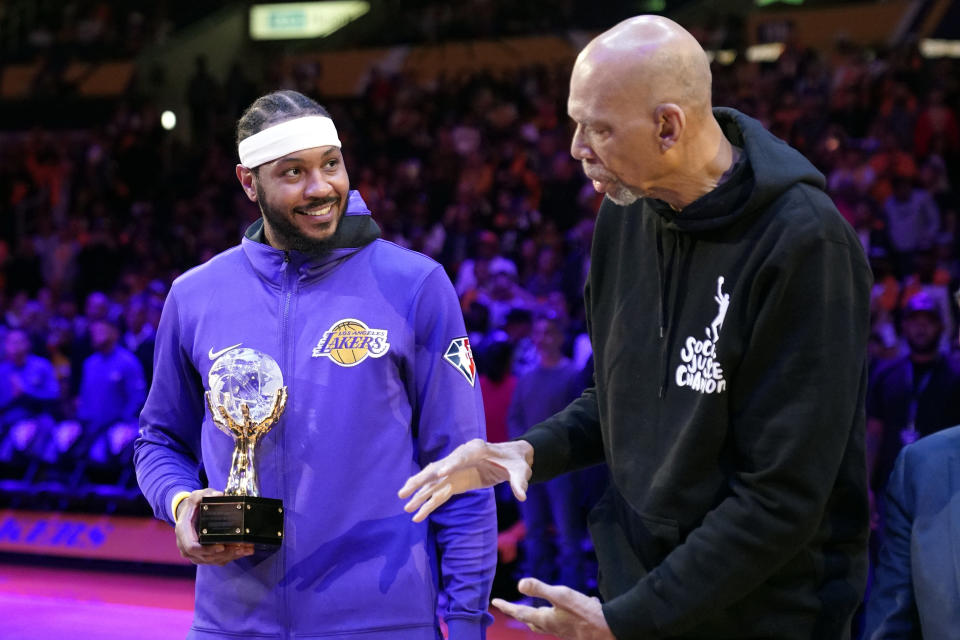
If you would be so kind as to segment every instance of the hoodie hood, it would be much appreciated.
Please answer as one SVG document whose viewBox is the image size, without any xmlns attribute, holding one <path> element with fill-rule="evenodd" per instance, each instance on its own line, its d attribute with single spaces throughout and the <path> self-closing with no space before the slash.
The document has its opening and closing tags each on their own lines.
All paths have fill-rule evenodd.
<svg viewBox="0 0 960 640">
<path fill-rule="evenodd" d="M 804 156 L 765 129 L 760 122 L 733 109 L 719 107 L 712 110 L 727 140 L 744 151 L 729 179 L 678 212 L 662 201 L 650 200 L 651 207 L 665 219 L 668 228 L 689 232 L 703 231 L 722 228 L 763 210 L 784 192 L 795 184 L 806 183 L 823 191 L 826 179 Z"/>
<path fill-rule="evenodd" d="M 328 250 L 318 255 L 305 254 L 294 250 L 281 250 L 267 244 L 264 235 L 262 218 L 258 219 L 247 228 L 242 241 L 242 250 L 261 276 L 277 284 L 287 263 L 294 265 L 304 277 L 311 279 L 322 276 L 359 250 L 380 237 L 380 229 L 372 218 L 371 213 L 358 191 L 352 190 L 348 196 L 347 207 L 335 233 L 331 238 Z"/>
</svg>

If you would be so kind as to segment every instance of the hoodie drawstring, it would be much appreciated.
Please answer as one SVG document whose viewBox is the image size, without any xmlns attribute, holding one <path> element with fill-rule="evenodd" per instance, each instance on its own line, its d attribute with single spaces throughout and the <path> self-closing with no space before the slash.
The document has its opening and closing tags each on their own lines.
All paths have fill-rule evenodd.
<svg viewBox="0 0 960 640">
<path fill-rule="evenodd" d="M 666 330 L 666 279 L 664 271 L 664 259 L 662 235 L 660 231 L 656 233 L 657 256 L 657 266 L 659 290 L 659 329 L 660 351 L 660 365 L 659 369 L 664 372 L 658 390 L 658 399 L 664 398 L 666 381 L 667 341 L 665 340 Z"/>
<path fill-rule="evenodd" d="M 658 393 L 658 398 L 663 400 L 670 379 L 669 364 L 669 348 L 672 341 L 671 337 L 672 329 L 668 321 L 667 311 L 674 275 L 683 278 L 688 277 L 689 262 L 695 240 L 691 239 L 691 246 L 683 247 L 688 237 L 681 233 L 671 232 L 673 240 L 672 253 L 669 260 L 665 260 L 663 242 L 663 235 L 665 231 L 661 230 L 657 235 L 657 263 L 659 283 L 659 328 L 660 350 L 660 367 L 661 377 Z M 684 292 L 677 290 L 673 299 L 678 299 Z M 684 260 L 688 261 L 686 265 L 681 264 Z"/>
</svg>

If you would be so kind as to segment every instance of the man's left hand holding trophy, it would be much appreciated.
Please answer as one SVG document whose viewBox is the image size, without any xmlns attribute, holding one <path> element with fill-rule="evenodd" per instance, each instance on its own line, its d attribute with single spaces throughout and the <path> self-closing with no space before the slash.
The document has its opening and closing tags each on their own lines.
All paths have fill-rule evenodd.
<svg viewBox="0 0 960 640">
<path fill-rule="evenodd" d="M 202 499 L 209 496 L 222 496 L 224 492 L 209 488 L 204 488 L 192 492 L 180 502 L 177 508 L 175 533 L 178 547 L 182 556 L 195 564 L 208 564 L 220 566 L 239 558 L 252 555 L 254 551 L 254 545 L 250 543 L 234 543 L 205 545 L 200 543 L 196 527 L 198 514 Z"/>
<path fill-rule="evenodd" d="M 282 539 L 282 503 L 278 500 L 260 497 L 254 458 L 256 444 L 278 421 L 286 406 L 287 390 L 283 385 L 282 375 L 276 361 L 268 355 L 252 349 L 233 349 L 220 357 L 212 366 L 208 375 L 209 389 L 206 398 L 214 423 L 221 431 L 234 438 L 235 446 L 225 492 L 210 488 L 196 490 L 185 496 L 176 507 L 176 539 L 181 555 L 196 564 L 222 565 L 255 552 L 255 543 L 277 546 Z M 224 516 L 230 520 L 228 532 L 223 527 Z M 217 531 L 213 531 L 213 525 L 219 525 Z M 272 512 L 264 518 L 264 511 Z"/>
</svg>

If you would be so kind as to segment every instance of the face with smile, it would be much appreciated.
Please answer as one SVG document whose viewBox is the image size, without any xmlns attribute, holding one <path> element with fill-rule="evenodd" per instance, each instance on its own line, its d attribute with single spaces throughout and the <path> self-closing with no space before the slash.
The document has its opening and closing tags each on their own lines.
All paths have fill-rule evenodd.
<svg viewBox="0 0 960 640">
<path fill-rule="evenodd" d="M 270 245 L 283 250 L 293 250 L 313 254 L 322 252 L 328 247 L 346 208 L 349 189 L 349 179 L 340 149 L 335 146 L 323 146 L 293 152 L 276 160 L 260 165 L 255 172 L 241 165 L 237 165 L 237 176 L 250 200 L 257 202 L 263 216 L 265 238 Z"/>
</svg>

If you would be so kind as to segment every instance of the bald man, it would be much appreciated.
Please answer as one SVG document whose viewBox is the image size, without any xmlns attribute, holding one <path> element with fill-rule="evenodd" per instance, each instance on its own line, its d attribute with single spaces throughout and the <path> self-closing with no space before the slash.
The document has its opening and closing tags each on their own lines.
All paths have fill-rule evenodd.
<svg viewBox="0 0 960 640">
<path fill-rule="evenodd" d="M 549 600 L 553 607 L 530 608 L 495 600 L 493 604 L 537 630 L 567 639 L 752 638 L 823 640 L 846 638 L 865 584 L 868 517 L 864 447 L 864 404 L 870 272 L 857 238 L 823 191 L 824 178 L 807 160 L 741 112 L 711 107 L 709 62 L 696 40 L 678 25 L 660 17 L 642 16 L 624 22 L 597 37 L 578 56 L 571 78 L 568 111 L 576 126 L 571 151 L 604 199 L 597 220 L 585 299 L 596 367 L 595 384 L 564 410 L 531 429 L 517 441 L 495 445 L 473 440 L 410 479 L 399 492 L 418 521 L 452 494 L 508 480 L 517 499 L 524 499 L 527 483 L 606 461 L 613 485 L 589 517 L 599 565 L 602 601 L 525 577 L 518 586 L 524 594 Z"/>
</svg>

